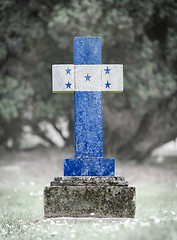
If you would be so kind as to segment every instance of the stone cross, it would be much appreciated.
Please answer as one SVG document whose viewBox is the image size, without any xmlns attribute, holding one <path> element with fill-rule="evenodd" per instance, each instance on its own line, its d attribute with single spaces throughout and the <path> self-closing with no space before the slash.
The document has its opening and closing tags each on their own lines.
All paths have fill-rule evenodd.
<svg viewBox="0 0 177 240">
<path fill-rule="evenodd" d="M 61 92 L 74 92 L 74 103 L 75 125 L 75 159 L 64 159 L 64 176 L 114 176 L 115 172 L 115 159 L 107 159 L 103 158 L 103 140 L 102 117 L 102 92 L 123 92 L 123 66 L 118 64 L 109 65 L 107 64 L 102 64 L 101 37 L 74 37 L 74 64 L 61 65 L 59 64 L 52 66 L 53 90 L 54 93 Z"/>
</svg>

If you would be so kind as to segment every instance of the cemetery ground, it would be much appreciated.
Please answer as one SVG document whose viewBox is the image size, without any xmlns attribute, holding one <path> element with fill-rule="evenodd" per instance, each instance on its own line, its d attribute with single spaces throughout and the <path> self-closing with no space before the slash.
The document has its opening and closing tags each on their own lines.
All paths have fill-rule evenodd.
<svg viewBox="0 0 177 240">
<path fill-rule="evenodd" d="M 0 239 L 59 239 L 63 240 L 74 239 L 90 239 L 148 239 L 165 240 L 163 239 L 177 240 L 177 162 L 174 158 L 157 164 L 154 160 L 139 164 L 134 161 L 130 161 L 126 163 L 117 162 L 116 175 L 123 175 L 128 180 L 130 185 L 136 187 L 136 219 L 96 219 L 92 218 L 88 219 L 43 219 L 43 192 L 44 186 L 49 184 L 53 177 L 62 175 L 62 166 L 64 158 L 73 157 L 70 153 L 66 151 L 65 152 L 55 148 L 48 149 L 44 148 L 38 148 L 33 150 L 17 152 L 1 152 L 0 156 Z M 94 213 L 90 215 L 93 217 Z"/>
</svg>

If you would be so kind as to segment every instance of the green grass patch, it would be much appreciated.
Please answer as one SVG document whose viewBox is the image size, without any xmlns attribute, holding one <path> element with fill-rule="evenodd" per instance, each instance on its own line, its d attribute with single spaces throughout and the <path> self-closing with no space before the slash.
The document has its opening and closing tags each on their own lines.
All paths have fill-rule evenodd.
<svg viewBox="0 0 177 240">
<path fill-rule="evenodd" d="M 71 219 L 43 220 L 43 185 L 39 184 L 30 184 L 30 182 L 17 188 L 9 187 L 0 187 L 0 239 L 59 239 L 65 240 L 72 239 L 82 239 L 86 240 L 95 239 L 143 239 L 155 239 L 159 240 L 168 239 L 176 239 L 177 233 L 177 206 L 176 208 L 177 191 L 176 184 L 168 182 L 158 182 L 154 184 L 145 184 L 136 186 L 137 192 L 137 203 L 136 218 L 134 219 L 119 220 L 113 219 L 106 221 L 103 219 L 94 219 L 91 221 L 74 221 Z"/>
</svg>

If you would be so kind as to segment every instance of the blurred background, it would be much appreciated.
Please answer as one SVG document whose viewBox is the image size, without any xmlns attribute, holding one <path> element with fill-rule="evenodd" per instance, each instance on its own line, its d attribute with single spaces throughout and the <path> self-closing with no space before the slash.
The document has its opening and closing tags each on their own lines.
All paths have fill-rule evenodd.
<svg viewBox="0 0 177 240">
<path fill-rule="evenodd" d="M 117 235 L 123 239 L 131 239 L 134 233 L 134 239 L 165 239 L 176 239 L 177 233 L 177 210 L 176 206 L 177 192 L 177 57 L 177 0 L 151 0 L 147 1 L 137 0 L 52 0 L 0 0 L 0 236 L 5 239 L 73 239 L 73 232 L 76 239 L 92 239 L 98 228 L 99 234 L 94 239 L 117 239 Z M 102 37 L 103 64 L 124 64 L 124 92 L 120 94 L 107 92 L 103 94 L 104 158 L 116 158 L 116 175 L 125 177 L 137 190 L 136 207 L 136 226 L 125 223 L 125 229 L 121 223 L 112 231 L 110 227 L 103 228 L 98 225 L 92 226 L 88 224 L 88 231 L 82 226 L 75 230 L 78 224 L 57 228 L 55 224 L 50 226 L 39 224 L 37 219 L 43 219 L 43 189 L 54 177 L 63 175 L 63 159 L 74 157 L 74 94 L 52 94 L 51 64 L 64 64 L 73 63 L 73 40 L 74 36 L 98 36 Z"/>
<path fill-rule="evenodd" d="M 120 63 L 124 65 L 124 90 L 122 94 L 109 93 L 103 94 L 104 154 L 114 157 L 118 157 L 118 160 L 133 160 L 137 162 L 141 162 L 154 156 L 158 161 L 162 161 L 168 154 L 177 160 L 177 147 L 175 141 L 177 134 L 177 36 L 177 2 L 173 0 L 132 1 L 128 0 L 119 1 L 113 0 L 74 0 L 70 1 L 46 0 L 1 0 L 0 5 L 0 148 L 1 156 L 5 153 L 31 149 L 39 147 L 43 149 L 54 147 L 74 153 L 74 94 L 52 94 L 51 87 L 51 65 L 56 63 L 60 64 L 73 63 L 73 37 L 78 36 L 102 36 L 102 43 L 103 63 Z M 164 148 L 153 150 L 167 143 Z"/>
</svg>

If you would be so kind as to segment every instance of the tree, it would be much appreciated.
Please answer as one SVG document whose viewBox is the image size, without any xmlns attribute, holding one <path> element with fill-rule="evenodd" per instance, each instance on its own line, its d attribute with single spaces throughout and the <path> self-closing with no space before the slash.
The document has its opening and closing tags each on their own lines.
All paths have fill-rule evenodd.
<svg viewBox="0 0 177 240">
<path fill-rule="evenodd" d="M 46 138 L 45 134 L 39 128 L 39 123 L 43 120 L 50 121 L 61 134 L 61 130 L 56 127 L 58 116 L 63 116 L 69 119 L 71 138 L 73 140 L 73 95 L 51 94 L 51 63 L 72 63 L 73 37 L 78 36 L 101 36 L 103 43 L 103 63 L 124 63 L 124 74 L 125 90 L 123 94 L 107 94 L 103 96 L 104 108 L 104 148 L 107 154 L 111 153 L 116 154 L 122 159 L 132 159 L 143 160 L 156 147 L 172 139 L 176 138 L 177 134 L 176 118 L 177 114 L 177 72 L 176 68 L 177 50 L 176 24 L 177 18 L 177 5 L 175 1 L 157 0 L 143 2 L 139 0 L 135 2 L 128 0 L 121 1 L 109 0 L 93 0 L 53 1 L 34 0 L 22 1 L 13 0 L 0 2 L 0 60 L 2 68 L 0 78 L 0 95 L 1 99 L 0 108 L 0 141 L 2 145 L 6 145 L 7 140 L 10 136 L 14 141 L 14 146 L 18 146 L 18 142 L 22 131 L 22 125 L 29 124 L 37 134 Z"/>
</svg>

